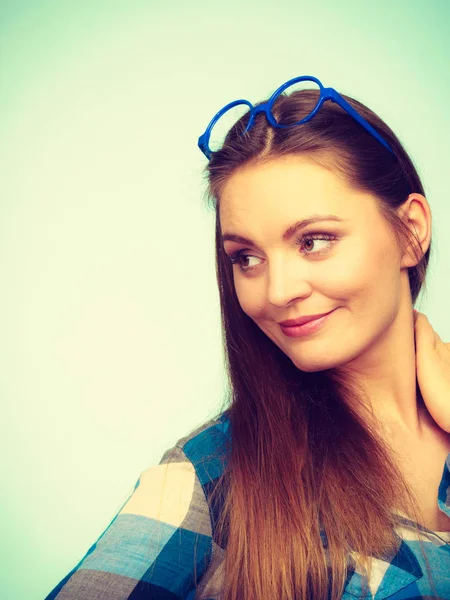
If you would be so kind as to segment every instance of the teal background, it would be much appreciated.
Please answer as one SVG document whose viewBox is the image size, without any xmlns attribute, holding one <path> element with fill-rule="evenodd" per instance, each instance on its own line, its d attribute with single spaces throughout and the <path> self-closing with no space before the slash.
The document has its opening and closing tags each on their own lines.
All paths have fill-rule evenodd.
<svg viewBox="0 0 450 600">
<path fill-rule="evenodd" d="M 0 358 L 2 504 L 0 593 L 4 599 L 42 599 L 75 566 L 124 502 L 143 470 L 158 462 L 165 449 L 216 411 L 222 397 L 223 378 L 218 297 L 214 273 L 213 216 L 203 206 L 205 160 L 196 141 L 216 111 L 233 99 L 261 100 L 290 78 L 307 73 L 369 105 L 394 129 L 417 165 L 432 210 L 434 250 L 426 294 L 419 305 L 444 340 L 450 340 L 450 320 L 447 313 L 450 284 L 449 136 L 450 6 L 447 1 L 303 2 L 282 0 L 161 2 L 80 0 L 76 2 L 24 1 L 0 2 Z"/>
</svg>

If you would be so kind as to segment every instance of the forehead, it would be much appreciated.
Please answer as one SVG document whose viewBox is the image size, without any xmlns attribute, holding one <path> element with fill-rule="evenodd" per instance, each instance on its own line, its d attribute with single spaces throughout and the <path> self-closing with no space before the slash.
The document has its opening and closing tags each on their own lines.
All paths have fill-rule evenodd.
<svg viewBox="0 0 450 600">
<path fill-rule="evenodd" d="M 233 173 L 226 182 L 220 195 L 219 208 L 222 227 L 231 227 L 242 219 L 252 219 L 262 214 L 268 217 L 277 215 L 279 221 L 285 214 L 286 218 L 299 217 L 310 212 L 331 212 L 344 218 L 356 218 L 370 208 L 369 201 L 360 198 L 367 195 L 354 189 L 335 171 L 321 165 L 309 158 L 289 155 L 263 164 L 246 165 Z"/>
</svg>

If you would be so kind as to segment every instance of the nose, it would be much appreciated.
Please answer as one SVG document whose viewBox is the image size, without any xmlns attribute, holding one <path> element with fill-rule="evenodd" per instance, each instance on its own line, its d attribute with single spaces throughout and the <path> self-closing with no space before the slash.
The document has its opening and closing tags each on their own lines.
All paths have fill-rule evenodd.
<svg viewBox="0 0 450 600">
<path fill-rule="evenodd" d="M 295 300 L 300 298 L 304 299 L 311 294 L 311 286 L 307 281 L 304 275 L 300 273 L 297 264 L 295 269 L 289 267 L 289 265 L 281 262 L 277 265 L 271 265 L 268 272 L 267 293 L 267 300 L 271 305 L 283 307 Z"/>
</svg>

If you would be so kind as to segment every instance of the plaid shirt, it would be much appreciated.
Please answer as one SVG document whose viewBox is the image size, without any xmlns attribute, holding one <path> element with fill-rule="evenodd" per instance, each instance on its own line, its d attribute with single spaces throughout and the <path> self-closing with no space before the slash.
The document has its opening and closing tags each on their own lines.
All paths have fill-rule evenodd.
<svg viewBox="0 0 450 600">
<path fill-rule="evenodd" d="M 226 410 L 217 420 L 208 421 L 193 433 L 179 440 L 174 447 L 164 453 L 159 464 L 142 472 L 130 496 L 105 530 L 82 559 L 49 594 L 45 600 L 214 600 L 220 597 L 224 551 L 215 541 L 215 525 L 221 506 L 216 504 L 210 511 L 207 501 L 226 463 L 213 455 L 220 447 L 229 449 L 229 423 Z M 394 528 L 402 540 L 396 556 L 373 557 L 373 570 L 368 599 L 415 600 L 431 598 L 432 592 L 419 546 L 417 534 L 407 527 L 408 520 Z M 450 600 L 450 534 L 423 529 L 421 533 L 433 573 L 438 595 L 432 597 Z M 363 577 L 358 571 L 356 557 L 350 557 L 343 599 L 350 599 L 360 595 L 363 588 Z M 450 453 L 445 462 L 437 499 L 439 509 L 450 518 Z"/>
</svg>

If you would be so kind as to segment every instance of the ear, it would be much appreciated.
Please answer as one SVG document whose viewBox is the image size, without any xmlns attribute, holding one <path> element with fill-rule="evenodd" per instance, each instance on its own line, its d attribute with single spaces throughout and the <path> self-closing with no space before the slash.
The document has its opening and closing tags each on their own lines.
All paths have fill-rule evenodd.
<svg viewBox="0 0 450 600">
<path fill-rule="evenodd" d="M 427 251 L 430 244 L 432 223 L 431 218 L 431 211 L 427 200 L 422 194 L 416 193 L 412 193 L 402 206 L 402 218 L 409 227 L 415 236 L 423 254 Z M 411 267 L 417 265 L 419 261 L 416 256 L 410 244 L 402 256 L 400 267 Z"/>
</svg>

